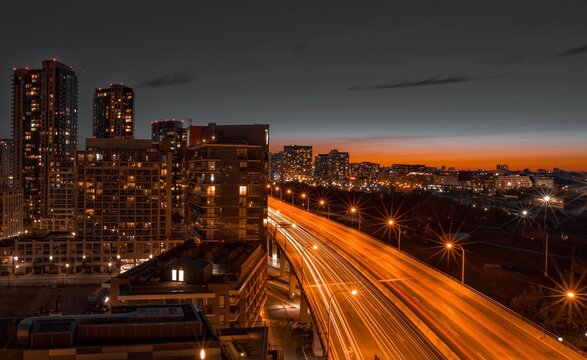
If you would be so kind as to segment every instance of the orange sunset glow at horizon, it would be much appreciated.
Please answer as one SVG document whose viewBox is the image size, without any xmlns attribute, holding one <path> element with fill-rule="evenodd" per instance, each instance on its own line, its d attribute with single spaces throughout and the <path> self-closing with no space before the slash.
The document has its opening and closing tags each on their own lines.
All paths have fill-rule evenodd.
<svg viewBox="0 0 587 360">
<path fill-rule="evenodd" d="M 479 169 L 488 170 L 495 169 L 497 164 L 508 164 L 511 170 L 522 170 L 527 168 L 532 170 L 543 169 L 551 171 L 555 168 L 570 171 L 587 171 L 587 144 L 579 147 L 574 144 L 552 148 L 537 146 L 520 145 L 516 146 L 509 145 L 489 147 L 455 144 L 451 146 L 436 147 L 428 146 L 391 146 L 387 147 L 379 145 L 352 144 L 352 142 L 342 142 L 338 145 L 330 143 L 324 144 L 298 141 L 296 145 L 313 145 L 313 157 L 318 154 L 327 153 L 332 149 L 337 149 L 344 152 L 349 152 L 351 162 L 374 162 L 386 167 L 392 164 L 422 164 L 428 166 L 439 167 L 443 165 L 461 170 L 475 170 Z M 270 149 L 273 153 L 283 151 L 283 145 L 289 145 L 294 143 L 284 142 L 274 138 Z"/>
</svg>

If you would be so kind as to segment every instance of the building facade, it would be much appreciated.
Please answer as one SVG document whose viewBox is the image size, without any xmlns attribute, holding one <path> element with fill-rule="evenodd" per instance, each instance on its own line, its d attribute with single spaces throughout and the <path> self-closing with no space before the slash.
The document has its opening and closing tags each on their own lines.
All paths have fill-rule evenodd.
<svg viewBox="0 0 587 360">
<path fill-rule="evenodd" d="M 282 181 L 287 182 L 293 181 L 298 182 L 307 182 L 311 181 L 313 177 L 312 158 L 312 146 L 292 145 L 284 146 L 281 168 Z"/>
<path fill-rule="evenodd" d="M 184 122 L 180 120 L 165 120 L 161 121 L 157 120 L 151 122 L 151 140 L 158 142 L 169 142 L 173 156 L 172 177 L 172 201 L 171 201 L 174 218 L 174 222 L 179 222 L 184 225 L 185 194 L 186 186 L 185 156 L 187 149 L 187 130 L 184 126 Z"/>
<path fill-rule="evenodd" d="M 13 170 L 12 172 L 13 162 L 12 160 L 13 156 L 13 143 L 12 139 L 0 139 L 0 187 L 9 188 L 13 186 Z"/>
<path fill-rule="evenodd" d="M 77 152 L 77 172 L 75 228 L 77 245 L 80 249 L 78 256 L 86 255 L 86 263 L 99 267 L 118 259 L 122 263 L 135 263 L 152 255 L 157 254 L 173 246 L 171 239 L 171 182 L 172 154 L 168 143 L 163 142 L 159 143 L 148 140 L 120 139 L 97 139 L 91 138 L 86 140 L 86 150 Z M 178 244 L 184 239 L 177 239 Z"/>
<path fill-rule="evenodd" d="M 262 320 L 261 313 L 266 301 L 266 278 L 267 274 L 266 253 L 261 245 L 248 242 L 234 242 L 222 245 L 212 243 L 196 244 L 191 240 L 151 260 L 112 279 L 110 294 L 112 311 L 129 306 L 135 306 L 177 304 L 196 304 L 206 316 L 215 329 L 248 327 L 257 324 Z"/>
<path fill-rule="evenodd" d="M 331 186 L 345 186 L 349 184 L 350 176 L 350 158 L 348 152 L 341 152 L 336 149 L 332 149 L 328 154 L 320 154 L 316 157 L 315 170 L 315 176 L 318 184 Z"/>
<path fill-rule="evenodd" d="M 73 201 L 75 152 L 77 144 L 78 98 L 78 89 L 77 76 L 71 67 L 54 60 L 44 60 L 41 69 L 17 69 L 13 70 L 12 89 L 12 128 L 14 143 L 13 169 L 15 186 L 23 189 L 26 226 L 66 230 L 71 230 L 74 207 Z"/>
<path fill-rule="evenodd" d="M 496 190 L 515 190 L 525 188 L 531 188 L 533 184 L 529 176 L 523 175 L 513 174 L 515 175 L 509 175 L 497 176 L 495 181 L 496 185 Z"/>
<path fill-rule="evenodd" d="M 100 138 L 119 138 L 130 139 L 134 138 L 134 94 L 133 89 L 122 84 L 112 84 L 107 88 L 96 88 L 93 101 L 93 137 Z"/>
<path fill-rule="evenodd" d="M 265 189 L 268 175 L 268 159 L 269 129 L 268 125 L 231 125 L 219 126 L 213 123 L 206 126 L 189 126 L 189 149 L 187 157 L 187 192 L 186 217 L 187 237 L 197 242 L 265 241 L 265 223 L 267 215 L 267 194 Z"/>
<path fill-rule="evenodd" d="M 42 71 L 38 69 L 23 68 L 25 69 L 14 69 L 12 79 L 12 127 L 13 149 L 12 165 L 14 185 L 23 190 L 23 211 L 25 227 L 30 228 L 38 226 L 41 216 L 41 135 L 42 131 L 41 110 L 41 83 Z"/>
<path fill-rule="evenodd" d="M 19 189 L 7 187 L 2 187 L 0 184 L 0 240 L 2 240 L 18 236 L 24 231 L 23 222 L 23 202 L 22 191 Z"/>
</svg>

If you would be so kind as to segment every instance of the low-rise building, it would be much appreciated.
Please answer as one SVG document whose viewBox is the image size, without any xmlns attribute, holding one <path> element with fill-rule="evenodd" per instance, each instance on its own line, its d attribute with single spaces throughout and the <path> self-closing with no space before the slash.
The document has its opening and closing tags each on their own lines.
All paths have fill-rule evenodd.
<svg viewBox="0 0 587 360">
<path fill-rule="evenodd" d="M 514 174 L 512 175 L 497 176 L 496 181 L 496 190 L 515 190 L 524 188 L 528 188 L 532 187 L 532 182 L 529 176 L 523 175 Z"/>
<path fill-rule="evenodd" d="M 0 351 L 0 358 L 19 360 L 50 360 L 65 359 L 69 360 L 96 359 L 187 359 L 205 358 L 210 359 L 221 359 L 221 344 L 218 337 L 198 308 L 190 305 L 175 305 L 173 306 L 155 306 L 136 308 L 124 313 L 114 314 L 28 317 L 24 319 L 7 319 L 0 322 L 0 327 L 7 336 L 3 336 Z M 203 350 L 204 358 L 200 355 Z"/>
<path fill-rule="evenodd" d="M 267 273 L 266 254 L 259 243 L 243 242 L 227 243 L 223 245 L 210 243 L 196 244 L 191 240 L 177 247 L 112 279 L 110 286 L 110 294 L 112 311 L 130 306 L 176 304 L 194 304 L 201 308 L 216 329 L 232 327 L 247 327 L 258 323 L 261 319 L 261 312 L 266 299 L 266 279 Z"/>
</svg>

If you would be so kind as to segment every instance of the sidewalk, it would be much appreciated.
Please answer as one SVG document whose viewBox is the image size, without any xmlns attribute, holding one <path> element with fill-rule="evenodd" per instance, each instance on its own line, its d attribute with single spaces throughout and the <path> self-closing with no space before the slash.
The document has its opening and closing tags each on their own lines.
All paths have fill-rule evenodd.
<svg viewBox="0 0 587 360">
<path fill-rule="evenodd" d="M 288 299 L 288 275 L 282 278 L 279 277 L 279 265 L 272 262 L 268 268 L 267 300 L 265 311 L 269 320 L 269 332 L 268 337 L 270 348 L 282 351 L 284 355 L 284 360 L 296 360 L 300 359 L 317 360 L 325 359 L 322 357 L 314 357 L 311 352 L 311 326 L 309 327 L 310 331 L 297 326 L 296 322 L 299 320 L 299 298 L 298 294 L 292 301 Z M 289 321 L 293 318 L 293 324 Z"/>
</svg>

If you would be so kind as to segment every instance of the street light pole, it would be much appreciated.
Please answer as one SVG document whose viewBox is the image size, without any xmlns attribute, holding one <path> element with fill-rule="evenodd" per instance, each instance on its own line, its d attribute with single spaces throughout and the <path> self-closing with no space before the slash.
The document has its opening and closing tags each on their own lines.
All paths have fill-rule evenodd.
<svg viewBox="0 0 587 360">
<path fill-rule="evenodd" d="M 461 281 L 462 285 L 464 285 L 465 273 L 465 251 L 463 247 L 459 245 L 457 245 L 453 243 L 447 243 L 446 246 L 446 248 L 450 250 L 453 248 L 460 248 L 460 249 L 462 253 L 462 260 L 461 277 Z"/>
<path fill-rule="evenodd" d="M 358 216 L 358 230 L 361 231 L 361 214 L 356 207 L 351 207 L 350 212 L 353 214 L 357 214 Z"/>
<path fill-rule="evenodd" d="M 327 209 L 327 218 L 329 221 L 330 217 L 330 208 L 329 204 L 326 203 L 325 200 L 320 200 L 319 203 L 321 207 L 326 207 Z"/>
<path fill-rule="evenodd" d="M 332 293 L 329 299 L 328 303 L 327 322 L 328 322 L 327 327 L 327 331 L 326 352 L 326 358 L 328 359 L 330 356 L 330 346 L 331 324 L 331 315 L 332 301 L 334 297 L 337 293 L 343 292 L 347 291 L 344 289 L 339 289 Z M 353 296 L 357 295 L 358 291 L 354 289 L 349 294 Z"/>
<path fill-rule="evenodd" d="M 544 276 L 548 276 L 548 242 L 547 221 L 547 211 L 549 203 L 551 199 L 551 197 L 547 195 L 543 197 L 544 205 L 545 203 L 544 220 L 543 226 L 545 245 L 545 262 L 544 260 L 545 265 Z"/>
</svg>

